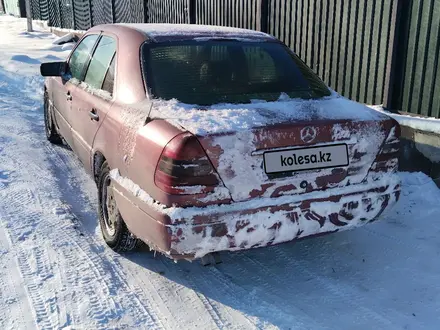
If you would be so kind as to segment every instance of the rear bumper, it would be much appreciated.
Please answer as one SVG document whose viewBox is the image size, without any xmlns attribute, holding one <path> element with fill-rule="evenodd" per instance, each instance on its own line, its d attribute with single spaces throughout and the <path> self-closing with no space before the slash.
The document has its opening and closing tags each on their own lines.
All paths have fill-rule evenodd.
<svg viewBox="0 0 440 330">
<path fill-rule="evenodd" d="M 385 210 L 393 206 L 400 198 L 400 178 L 395 174 L 387 174 L 385 179 L 378 181 L 374 184 L 352 186 L 296 196 L 286 196 L 268 199 L 263 198 L 239 203 L 201 208 L 172 208 L 159 210 L 156 205 L 150 205 L 144 201 L 138 203 L 127 195 L 128 191 L 116 184 L 115 189 L 118 195 L 117 199 L 118 205 L 129 229 L 137 236 L 155 248 L 176 259 L 195 259 L 211 252 L 227 250 L 231 251 L 242 250 L 272 245 L 312 236 L 355 228 L 377 219 Z M 129 214 L 137 218 L 128 218 Z M 133 208 L 137 210 L 134 215 Z"/>
</svg>

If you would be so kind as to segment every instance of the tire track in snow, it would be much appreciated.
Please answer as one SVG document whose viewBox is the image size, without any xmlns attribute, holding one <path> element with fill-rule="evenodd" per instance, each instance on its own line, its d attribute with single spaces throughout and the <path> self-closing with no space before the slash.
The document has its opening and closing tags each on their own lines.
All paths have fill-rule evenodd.
<svg viewBox="0 0 440 330">
<path fill-rule="evenodd" d="M 16 252 L 13 246 L 7 231 L 3 224 L 2 214 L 0 212 L 0 257 L 2 258 L 2 262 L 6 263 L 5 260 L 7 260 L 6 268 L 0 271 L 0 301 L 3 302 L 0 306 L 0 328 L 4 329 L 8 329 L 13 327 L 21 329 L 35 327 L 35 320 L 32 316 L 31 320 L 24 318 L 25 313 L 29 314 L 29 310 L 31 309 L 26 300 L 21 299 L 22 296 L 27 296 L 28 294 L 21 284 L 19 279 L 21 278 L 17 268 Z M 17 289 L 18 289 L 22 292 L 18 293 Z"/>
<path fill-rule="evenodd" d="M 303 261 L 301 257 L 293 258 L 285 252 L 285 247 L 274 247 L 276 257 L 274 259 L 272 254 L 272 260 L 276 262 L 285 261 L 284 263 L 287 270 L 285 274 L 302 274 L 302 277 L 311 279 L 309 281 L 314 289 L 325 293 L 321 299 L 326 300 L 328 296 L 332 297 L 326 302 L 331 305 L 343 306 L 347 309 L 358 312 L 363 317 L 376 320 L 380 324 L 390 330 L 393 325 L 387 318 L 365 306 L 369 306 L 362 295 L 347 288 L 339 283 L 335 284 L 333 280 L 324 279 L 326 277 L 313 270 L 308 264 Z M 246 256 L 247 260 L 256 265 L 258 269 L 262 269 L 264 274 L 268 277 L 276 280 L 268 284 L 268 292 L 276 292 L 282 296 L 285 295 L 278 289 L 281 287 L 272 285 L 272 283 L 281 284 L 281 286 L 288 287 L 289 282 L 296 280 L 288 275 L 283 277 L 269 271 L 268 263 L 265 265 L 256 258 L 255 260 Z M 307 314 L 312 311 L 315 316 L 320 316 L 312 310 L 306 311 L 302 308 Z M 317 265 L 321 264 L 316 260 Z M 267 252 L 263 252 L 263 256 Z"/>
<path fill-rule="evenodd" d="M 9 219 L 8 223 L 8 227 L 12 240 L 12 244 L 16 245 L 17 258 L 19 269 L 29 298 L 35 314 L 35 320 L 38 327 L 48 328 L 52 329 L 56 327 L 57 323 L 52 314 L 57 305 L 57 301 L 55 293 L 51 290 L 45 290 L 42 295 L 41 286 L 47 278 L 50 268 L 46 259 L 42 259 L 40 254 L 33 255 L 38 258 L 33 268 L 30 264 L 30 255 L 24 251 L 19 242 L 27 239 L 31 232 L 27 227 L 23 227 L 21 232 L 16 231 L 11 223 L 24 220 L 17 213 L 12 214 L 7 210 L 3 210 L 3 214 Z M 32 200 L 33 195 L 28 189 L 19 193 L 14 191 L 6 196 L 2 194 L 3 200 L 9 200 L 8 205 L 13 209 L 19 207 L 23 208 L 23 200 L 27 203 Z M 33 221 L 38 224 L 38 214 L 32 212 L 26 213 L 26 222 Z M 38 248 L 38 246 L 33 246 L 30 252 L 31 256 Z M 44 293 L 44 299 L 42 296 Z"/>
<path fill-rule="evenodd" d="M 328 297 L 328 303 L 334 306 L 343 306 L 344 309 L 352 311 L 349 318 L 352 318 L 354 313 L 360 318 L 371 321 L 374 320 L 377 327 L 388 329 L 397 329 L 398 327 L 389 319 L 388 315 L 383 310 L 370 308 L 375 305 L 375 301 L 369 301 L 369 295 L 365 295 L 354 286 L 350 286 L 341 281 L 336 278 L 332 278 L 328 277 L 316 268 L 326 263 L 322 260 L 318 260 L 329 256 L 321 253 L 317 258 L 313 258 L 313 264 L 309 265 L 305 260 L 307 260 L 304 255 L 299 255 L 295 258 L 290 258 L 284 247 L 278 249 L 278 254 L 282 260 L 289 260 L 289 268 L 299 270 L 304 274 L 310 278 L 316 290 L 324 293 Z M 326 238 L 319 238 L 318 240 L 324 241 Z M 305 253 L 304 249 L 301 249 L 300 252 Z M 317 241 L 310 244 L 316 244 L 320 241 Z M 400 314 L 400 317 L 407 317 Z M 354 258 L 351 262 L 355 262 Z"/>
<path fill-rule="evenodd" d="M 35 312 L 36 321 L 38 328 L 51 329 L 55 329 L 59 324 L 56 319 L 59 314 L 53 314 L 57 312 L 57 298 L 54 292 L 50 292 L 46 289 L 44 293 L 44 299 L 41 290 L 41 281 L 35 277 L 35 273 L 32 269 L 28 262 L 28 255 L 20 249 L 18 256 L 19 267 L 20 267 L 22 277 L 25 284 Z M 40 259 L 39 262 L 43 262 Z"/>
<path fill-rule="evenodd" d="M 237 303 L 243 304 L 248 301 L 248 306 L 254 306 L 259 315 L 260 319 L 270 314 L 272 319 L 276 318 L 278 321 L 277 325 L 281 324 L 287 327 L 293 326 L 302 329 L 313 329 L 322 328 L 322 324 L 320 324 L 310 315 L 305 310 L 293 305 L 284 304 L 280 306 L 277 302 L 279 302 L 280 297 L 278 288 L 273 288 L 269 282 L 272 282 L 272 277 L 264 273 L 266 266 L 255 268 L 250 265 L 243 256 L 250 252 L 240 252 L 228 255 L 225 259 L 225 265 L 221 265 L 209 270 L 216 279 L 224 286 L 229 286 L 232 292 L 234 297 L 240 297 Z M 255 300 L 265 302 L 256 307 Z M 270 259 L 275 259 L 271 254 Z M 292 299 L 291 296 L 286 299 Z M 278 281 L 274 283 L 280 284 Z"/>
<path fill-rule="evenodd" d="M 186 287 L 185 294 L 192 291 L 193 295 L 192 304 L 195 304 L 195 300 L 199 301 L 203 307 L 204 311 L 208 313 L 211 319 L 214 323 L 216 328 L 221 329 L 225 329 L 225 327 L 229 322 L 222 317 L 222 316 L 216 309 L 205 295 L 198 290 L 197 291 L 197 286 L 191 275 L 192 274 L 185 273 L 181 267 L 181 265 L 170 261 L 171 260 L 165 260 L 166 256 L 159 256 L 157 260 L 160 260 L 162 265 L 164 266 L 167 272 L 173 273 L 177 271 L 180 279 L 184 279 L 185 287 Z M 171 267 L 167 266 L 171 263 Z"/>
<path fill-rule="evenodd" d="M 134 270 L 132 266 L 128 266 L 128 270 L 129 271 L 124 271 L 127 266 L 122 263 L 119 256 L 113 260 L 116 267 L 121 270 L 125 278 L 129 279 L 130 286 L 139 298 L 142 303 L 148 306 L 156 305 L 159 313 L 159 320 L 166 320 L 166 326 L 162 325 L 165 328 L 179 328 L 182 324 L 177 312 L 170 307 L 176 303 L 172 300 L 175 296 L 174 294 L 177 290 L 176 286 L 172 283 L 161 282 L 155 279 L 160 275 L 144 268 L 142 273 Z M 131 273 L 131 269 L 133 269 L 134 273 Z"/>
<path fill-rule="evenodd" d="M 218 291 L 222 290 L 223 286 L 216 286 L 212 280 L 212 276 L 209 276 L 209 272 L 205 273 L 205 269 L 206 270 L 211 267 L 216 267 L 212 266 L 200 269 L 200 266 L 195 266 L 193 271 L 195 270 L 200 271 L 199 275 L 196 282 L 193 276 L 186 276 L 185 279 L 189 285 L 190 288 L 194 288 L 195 292 L 198 297 L 202 302 L 205 308 L 216 322 L 217 326 L 221 329 L 228 329 L 235 328 L 233 323 L 238 317 L 242 318 L 244 322 L 253 327 L 255 327 L 255 322 L 249 319 L 246 314 L 235 315 L 235 318 L 230 314 L 229 309 L 231 308 L 225 308 L 223 305 L 221 310 L 215 305 L 218 304 L 202 292 L 208 288 Z M 228 314 L 229 318 L 223 315 L 224 312 Z M 230 286 L 226 283 L 222 283 L 227 285 L 226 287 Z"/>
<path fill-rule="evenodd" d="M 149 329 L 156 328 L 156 325 L 161 323 L 161 318 L 144 305 L 130 286 L 130 284 L 125 281 L 121 275 L 120 271 L 116 269 L 113 261 L 107 259 L 107 257 L 100 254 L 91 253 L 87 254 L 84 248 L 79 243 L 78 246 L 90 262 L 89 263 L 93 268 L 96 278 L 101 279 L 107 282 L 111 282 L 112 286 L 106 286 L 106 295 L 114 296 L 122 294 L 118 290 L 124 289 L 128 299 L 131 303 L 130 310 L 139 309 L 137 315 L 134 315 L 139 324 L 147 325 Z M 87 243 L 87 248 L 95 252 L 100 250 L 104 247 L 95 244 L 94 239 L 96 238 L 86 233 L 83 234 Z M 75 216 L 71 210 L 69 210 L 69 215 L 73 217 L 75 222 L 80 226 L 79 221 Z M 106 268 L 102 267 L 104 263 L 107 267 Z M 150 304 L 146 306 L 152 306 Z"/>
<path fill-rule="evenodd" d="M 222 316 L 215 311 L 213 306 L 209 303 L 207 298 L 202 293 L 197 291 L 197 287 L 193 281 L 187 281 L 188 278 L 192 279 L 192 274 L 184 272 L 181 268 L 182 263 L 175 263 L 164 256 L 160 255 L 156 257 L 149 255 L 140 265 L 130 262 L 126 262 L 121 257 L 116 261 L 125 272 L 126 275 L 139 291 L 139 296 L 144 296 L 151 295 L 151 292 L 155 292 L 165 299 L 171 305 L 169 308 L 178 315 L 176 316 L 180 322 L 190 328 L 217 329 L 227 329 L 226 325 L 231 323 L 224 320 Z M 193 314 L 198 316 L 197 320 L 191 319 L 187 313 L 182 313 L 182 308 L 191 310 Z M 137 255 L 135 259 L 140 259 Z M 159 275 L 162 271 L 164 275 Z M 170 274 L 170 278 L 167 278 L 168 274 Z M 144 253 L 140 252 L 139 256 Z"/>
<path fill-rule="evenodd" d="M 111 258 L 112 252 L 106 250 L 102 243 L 96 243 L 96 238 L 95 233 L 89 234 L 89 231 L 82 227 L 82 224 L 80 219 L 81 215 L 76 213 L 72 208 L 72 204 L 77 204 L 66 201 L 64 207 L 68 208 L 66 212 L 73 218 L 71 219 L 79 229 L 85 229 L 80 232 L 85 237 L 92 250 L 97 251 L 103 250 L 108 253 L 92 254 L 93 263 L 100 266 L 99 273 L 104 274 L 109 272 L 127 285 L 132 296 L 132 301 L 136 302 L 139 307 L 143 310 L 144 314 L 149 315 L 149 321 L 142 316 L 139 317 L 139 324 L 147 324 L 148 328 L 154 327 L 154 324 L 161 325 L 162 329 L 167 327 L 161 323 L 163 318 L 169 320 L 173 317 L 164 318 L 163 315 L 157 315 L 167 306 L 163 302 L 157 301 L 152 302 L 148 299 L 145 299 L 145 295 L 150 295 L 149 292 L 140 297 L 139 292 L 145 292 L 138 289 L 133 289 L 133 283 L 129 283 L 122 279 L 127 276 L 118 266 L 117 262 L 118 258 Z M 76 171 L 84 172 L 79 161 L 74 156 L 72 152 L 64 148 L 53 147 L 49 145 L 46 148 L 51 156 L 50 157 L 55 160 L 54 166 L 65 170 L 65 176 L 69 181 L 70 186 L 77 186 L 82 188 L 82 182 L 77 182 L 78 178 Z M 97 223 L 97 216 L 95 211 L 93 211 L 93 217 Z M 102 263 L 107 264 L 107 269 L 103 269 Z M 78 204 L 87 204 L 87 201 L 82 201 Z M 96 190 L 95 185 L 92 189 Z M 152 324 L 151 320 L 155 321 Z M 92 179 L 86 178 L 90 181 Z"/>
<path fill-rule="evenodd" d="M 230 322 L 225 319 L 221 314 L 213 305 L 209 299 L 204 294 L 197 290 L 194 290 L 195 297 L 201 302 L 203 307 L 208 313 L 218 329 L 227 329 L 227 326 L 231 326 Z M 172 263 L 173 270 L 172 270 L 166 265 L 170 261 L 166 260 L 164 263 L 162 255 L 162 264 L 166 267 L 167 271 L 176 271 L 177 270 L 181 278 L 185 278 L 186 283 L 189 290 L 193 290 L 193 288 L 197 288 L 197 286 L 191 275 L 187 276 L 184 276 L 182 269 L 179 265 Z"/>
<path fill-rule="evenodd" d="M 25 219 L 30 226 L 20 226 L 15 229 L 22 229 L 14 232 L 12 227 L 13 235 L 19 241 L 29 239 L 33 229 L 37 229 L 37 233 L 41 235 L 39 240 L 44 242 L 45 238 L 49 241 L 61 240 L 64 244 L 74 247 L 73 251 L 63 255 L 66 260 L 65 265 L 73 270 L 84 269 L 83 265 L 86 265 L 86 276 L 82 276 L 78 272 L 72 273 L 67 272 L 68 281 L 79 285 L 91 302 L 86 314 L 97 322 L 97 326 L 106 327 L 107 322 L 116 317 L 121 310 L 109 299 L 102 300 L 98 298 L 97 293 L 102 297 L 110 295 L 111 291 L 115 294 L 117 290 L 124 287 L 124 283 L 113 278 L 108 279 L 102 278 L 106 271 L 102 268 L 98 270 L 96 266 L 101 264 L 93 254 L 97 252 L 88 253 L 78 242 L 82 242 L 81 238 L 77 238 L 75 231 L 73 236 L 65 233 L 69 231 L 57 216 L 55 222 L 48 220 L 55 217 L 42 211 L 38 212 L 33 212 L 23 209 L 23 205 L 29 205 L 30 200 L 36 201 L 40 200 L 39 196 L 23 190 L 7 195 L 11 197 L 9 205 L 12 210 L 26 211 L 8 215 L 10 219 L 9 223 L 17 222 L 21 219 Z M 45 328 L 56 328 L 59 324 L 50 317 L 49 312 L 57 309 L 57 299 L 52 295 L 43 302 L 40 296 L 39 281 L 35 281 L 36 273 L 38 278 L 47 277 L 51 272 L 45 262 L 41 257 L 41 253 L 36 254 L 36 263 L 38 271 L 32 271 L 28 256 L 22 253 L 19 262 L 25 283 L 29 283 L 28 289 L 36 311 L 38 324 Z M 52 227 L 52 237 L 45 237 L 45 232 L 38 231 L 38 227 Z M 141 319 L 142 312 L 134 314 L 132 318 Z M 145 322 L 149 328 L 153 326 L 155 322 Z M 81 320 L 76 316 L 72 318 L 80 324 Z M 91 269 L 94 277 L 89 279 Z M 105 283 L 112 283 L 111 288 Z M 99 282 L 100 286 L 92 285 Z M 128 311 L 135 310 L 129 307 Z M 79 309 L 78 305 L 74 309 Z"/>
<path fill-rule="evenodd" d="M 96 276 L 104 276 L 109 273 L 112 278 L 111 282 L 118 283 L 107 289 L 110 293 L 115 294 L 115 287 L 128 287 L 127 291 L 131 298 L 130 301 L 136 303 L 136 306 L 132 305 L 132 310 L 135 306 L 143 311 L 137 317 L 138 323 L 146 325 L 150 328 L 154 328 L 157 324 L 161 324 L 161 319 L 160 315 L 155 315 L 161 311 L 154 312 L 153 304 L 149 302 L 144 306 L 137 294 L 132 289 L 129 283 L 123 280 L 124 276 L 122 272 L 114 264 L 114 260 L 105 254 L 95 252 L 106 249 L 102 244 L 96 243 L 96 237 L 93 232 L 90 236 L 88 229 L 84 229 L 80 219 L 81 215 L 77 215 L 72 208 L 72 203 L 64 200 L 63 207 L 70 221 L 74 222 L 74 227 L 81 230 L 81 236 L 82 234 L 87 242 L 87 247 L 79 247 L 84 251 L 87 249 L 93 251 L 88 256 L 93 266 L 94 264 Z M 57 148 L 49 145 L 46 148 L 54 162 L 53 166 L 66 170 L 65 177 L 70 181 L 69 186 L 81 186 L 81 182 L 76 182 L 76 178 L 75 174 L 71 172 L 71 168 L 77 168 L 80 166 L 79 162 L 74 156 L 72 152 L 64 148 Z M 97 215 L 94 215 L 95 221 L 97 221 Z M 103 264 L 107 267 L 104 269 Z M 80 171 L 84 171 L 81 167 Z M 84 205 L 84 202 L 79 203 Z M 85 256 L 88 254 L 84 252 Z"/>
<path fill-rule="evenodd" d="M 87 255 L 97 254 L 98 248 L 93 251 L 92 247 L 86 243 L 81 246 L 75 244 L 83 241 L 59 219 L 59 215 L 55 215 L 49 212 L 57 203 L 57 198 L 50 195 L 57 195 L 52 177 L 44 159 L 48 159 L 48 149 L 40 148 L 43 144 L 39 141 L 44 138 L 44 131 L 41 120 L 29 122 L 33 118 L 42 117 L 42 113 L 35 112 L 26 116 L 21 113 L 10 111 L 20 118 L 21 125 L 19 130 L 12 130 L 10 135 L 15 144 L 15 149 L 10 149 L 7 143 L 2 148 L 2 153 L 9 154 L 21 177 L 16 180 L 14 188 L 2 193 L 3 204 L 7 205 L 8 225 L 15 244 L 23 246 L 37 240 L 41 242 L 48 241 L 59 247 L 63 245 L 73 246 L 73 251 L 63 255 L 64 249 L 57 252 L 67 260 L 63 263 L 67 268 L 80 269 L 81 265 L 87 265 L 87 275 L 66 271 L 67 282 L 80 285 L 69 289 L 71 294 L 80 293 L 90 299 L 87 312 L 88 318 L 96 321 L 96 326 L 107 327 L 109 322 L 117 318 L 122 311 L 120 304 L 114 303 L 113 299 L 101 299 L 110 293 L 117 294 L 117 298 L 128 307 L 124 311 L 131 315 L 131 319 L 140 320 L 149 328 L 154 328 L 156 323 L 144 316 L 150 312 L 138 302 L 133 304 L 136 300 L 121 278 L 114 277 L 106 278 L 108 269 L 102 267 L 98 269 L 94 264 L 100 265 L 101 260 L 91 258 Z M 56 328 L 62 325 L 60 321 L 50 316 L 53 311 L 57 315 L 65 313 L 56 309 L 62 306 L 59 302 L 55 293 L 49 289 L 42 291 L 41 285 L 42 280 L 35 274 L 24 250 L 20 249 L 18 263 L 29 293 L 35 312 L 38 326 L 45 328 Z M 43 254 L 37 253 L 34 260 L 45 278 L 50 271 L 62 273 L 58 270 L 52 269 L 46 263 L 52 262 L 43 258 Z M 73 309 L 71 322 L 79 324 L 87 323 L 75 310 L 80 309 L 80 304 L 85 302 L 76 300 L 68 305 Z M 23 148 L 33 140 L 34 148 L 32 154 L 20 153 L 20 147 Z M 34 188 L 35 193 L 31 193 L 25 186 L 29 184 Z M 18 118 L 10 117 L 9 122 L 18 122 Z M 37 160 L 31 163 L 26 162 L 30 158 Z M 19 136 L 23 134 L 27 137 L 24 141 Z M 106 282 L 113 285 L 106 287 Z M 108 261 L 106 266 L 112 264 Z M 47 278 L 42 282 L 48 282 Z M 65 319 L 70 319 L 70 315 Z"/>
</svg>

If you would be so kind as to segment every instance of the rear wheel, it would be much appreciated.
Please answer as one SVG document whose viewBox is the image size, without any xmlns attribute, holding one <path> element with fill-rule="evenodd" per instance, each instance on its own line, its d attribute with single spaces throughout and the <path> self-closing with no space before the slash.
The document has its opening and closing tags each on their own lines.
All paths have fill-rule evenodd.
<svg viewBox="0 0 440 330">
<path fill-rule="evenodd" d="M 117 206 L 112 187 L 112 181 L 110 175 L 110 169 L 106 161 L 102 165 L 98 181 L 99 207 L 99 219 L 101 231 L 106 244 L 116 252 L 132 251 L 142 245 L 142 241 L 134 237 L 129 231 L 124 222 Z"/>
<path fill-rule="evenodd" d="M 51 111 L 49 103 L 49 100 L 47 92 L 45 90 L 44 95 L 44 110 L 45 130 L 46 136 L 48 141 L 54 144 L 58 144 L 58 145 L 63 143 L 61 136 L 58 133 L 53 122 Z"/>
</svg>

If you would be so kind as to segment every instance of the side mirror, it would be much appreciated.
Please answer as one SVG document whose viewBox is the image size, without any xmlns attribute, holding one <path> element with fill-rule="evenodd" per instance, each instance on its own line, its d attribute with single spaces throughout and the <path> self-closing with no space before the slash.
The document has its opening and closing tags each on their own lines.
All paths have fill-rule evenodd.
<svg viewBox="0 0 440 330">
<path fill-rule="evenodd" d="M 67 72 L 67 62 L 50 62 L 46 63 L 42 63 L 40 67 L 40 72 L 42 76 L 47 77 L 51 77 L 56 76 L 60 77 L 65 75 Z"/>
</svg>

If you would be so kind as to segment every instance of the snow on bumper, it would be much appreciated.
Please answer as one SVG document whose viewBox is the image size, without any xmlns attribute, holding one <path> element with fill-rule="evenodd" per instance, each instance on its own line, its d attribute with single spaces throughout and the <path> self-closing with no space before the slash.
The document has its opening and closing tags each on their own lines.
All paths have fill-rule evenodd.
<svg viewBox="0 0 440 330">
<path fill-rule="evenodd" d="M 308 194 L 310 198 L 303 194 L 301 200 L 282 203 L 289 196 L 273 199 L 264 199 L 248 202 L 237 203 L 232 207 L 228 205 L 205 208 L 187 208 L 175 213 L 173 224 L 168 226 L 168 231 L 171 236 L 171 255 L 188 255 L 194 258 L 199 258 L 210 252 L 227 250 L 231 251 L 262 247 L 294 240 L 310 236 L 350 229 L 361 226 L 376 219 L 388 208 L 392 207 L 400 197 L 400 182 L 398 176 L 393 174 L 387 177 L 386 182 L 380 181 L 377 185 L 371 184 L 363 186 L 357 186 L 358 191 L 350 187 L 339 189 L 337 195 L 332 195 L 327 192 L 313 193 Z"/>
</svg>

